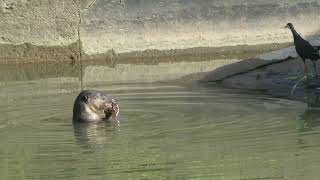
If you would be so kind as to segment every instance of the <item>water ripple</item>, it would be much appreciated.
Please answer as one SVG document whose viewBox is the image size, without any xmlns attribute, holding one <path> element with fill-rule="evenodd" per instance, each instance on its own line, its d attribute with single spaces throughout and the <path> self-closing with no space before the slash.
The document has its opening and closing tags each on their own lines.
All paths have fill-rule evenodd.
<svg viewBox="0 0 320 180">
<path fill-rule="evenodd" d="M 317 111 L 311 111 L 306 109 L 304 104 L 288 100 L 279 99 L 257 94 L 236 93 L 230 90 L 194 89 L 173 86 L 149 84 L 121 84 L 117 85 L 99 85 L 98 89 L 108 92 L 117 98 L 121 108 L 119 119 L 121 124 L 110 124 L 104 123 L 79 126 L 71 124 L 73 101 L 78 92 L 69 91 L 64 93 L 25 96 L 17 101 L 4 101 L 0 106 L 0 113 L 5 115 L 0 117 L 0 139 L 4 148 L 0 148 L 0 177 L 4 179 L 14 178 L 19 179 L 53 179 L 57 178 L 66 179 L 163 179 L 178 178 L 187 179 L 191 178 L 218 179 L 272 179 L 284 177 L 288 179 L 300 179 L 313 179 L 318 175 L 317 170 L 320 166 L 319 156 L 320 148 L 319 138 L 320 134 Z M 304 172 L 308 169 L 308 175 Z"/>
</svg>

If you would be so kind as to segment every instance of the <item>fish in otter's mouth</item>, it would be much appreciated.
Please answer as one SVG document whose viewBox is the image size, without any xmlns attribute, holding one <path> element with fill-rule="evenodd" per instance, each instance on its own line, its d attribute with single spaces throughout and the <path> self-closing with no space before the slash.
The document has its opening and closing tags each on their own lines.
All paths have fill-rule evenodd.
<svg viewBox="0 0 320 180">
<path fill-rule="evenodd" d="M 111 102 L 111 107 L 105 109 L 104 111 L 105 115 L 105 119 L 110 119 L 110 117 L 114 118 L 115 119 L 118 115 L 119 111 L 119 107 L 116 101 L 115 100 Z"/>
<path fill-rule="evenodd" d="M 96 122 L 104 120 L 110 120 L 114 119 L 118 116 L 119 112 L 119 107 L 116 100 L 109 95 L 105 94 L 105 93 L 93 90 L 83 90 L 77 97 L 74 103 L 73 114 L 73 121 L 88 122 Z"/>
</svg>

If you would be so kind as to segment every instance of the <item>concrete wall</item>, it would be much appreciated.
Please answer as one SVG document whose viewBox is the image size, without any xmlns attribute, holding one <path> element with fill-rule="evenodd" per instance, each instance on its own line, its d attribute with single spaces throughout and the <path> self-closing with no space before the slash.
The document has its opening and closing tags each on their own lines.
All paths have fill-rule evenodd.
<svg viewBox="0 0 320 180">
<path fill-rule="evenodd" d="M 22 79 L 26 77 L 30 79 L 49 77 L 66 76 L 79 77 L 87 81 L 110 81 L 143 80 L 152 81 L 176 78 L 186 74 L 210 70 L 243 58 L 252 57 L 259 53 L 288 46 L 288 44 L 275 45 L 265 43 L 277 43 L 292 42 L 291 32 L 283 28 L 288 21 L 292 22 L 300 33 L 307 37 L 320 33 L 320 0 L 314 0 L 153 0 L 61 0 L 57 1 L 49 0 L 0 0 L 0 64 L 5 64 L 9 66 L 0 66 L 1 77 L 9 76 L 3 79 Z M 23 60 L 29 62 L 63 62 L 53 67 L 41 63 L 42 68 L 15 66 Z M 88 60 L 84 63 L 79 64 L 79 36 L 82 43 L 83 60 Z"/>
<path fill-rule="evenodd" d="M 69 48 L 71 43 L 77 42 L 79 29 L 83 50 L 87 54 L 104 53 L 112 49 L 117 53 L 154 49 L 165 50 L 198 47 L 211 47 L 230 46 L 246 44 L 251 45 L 270 43 L 292 42 L 291 34 L 282 27 L 289 21 L 295 25 L 298 31 L 307 36 L 316 34 L 320 32 L 320 0 L 229 0 L 225 1 L 217 0 L 97 0 L 61 0 L 57 1 L 45 0 L 0 0 L 0 43 L 6 48 L 0 48 L 0 59 L 21 58 L 33 59 L 25 55 L 29 53 L 19 51 L 29 51 L 23 47 L 35 46 L 61 46 Z M 54 57 L 74 57 L 77 45 L 74 45 L 75 50 L 64 56 L 54 55 Z M 60 50 L 50 50 L 50 52 L 59 54 Z M 79 10 L 81 15 L 81 23 L 79 27 Z M 38 50 L 33 47 L 34 52 Z M 24 43 L 30 44 L 21 46 Z M 39 58 L 45 57 L 42 54 Z"/>
<path fill-rule="evenodd" d="M 90 0 L 61 0 L 57 1 L 47 0 L 0 0 L 0 63 L 13 61 L 17 59 L 28 61 L 37 61 L 67 60 L 74 59 L 79 49 L 77 45 L 78 39 L 78 32 L 80 19 L 79 12 L 87 8 L 91 4 L 96 1 Z"/>
<path fill-rule="evenodd" d="M 97 0 L 97 3 L 87 10 L 83 12 L 83 22 L 81 31 L 84 49 L 86 53 L 90 54 L 95 53 L 101 53 L 113 48 L 117 52 L 124 52 L 149 49 L 180 49 L 193 47 L 206 46 L 214 47 L 221 46 L 229 46 L 243 44 L 249 44 L 280 43 L 292 41 L 291 34 L 283 28 L 287 22 L 292 22 L 296 27 L 299 32 L 306 36 L 312 35 L 320 32 L 320 0 L 229 0 L 225 1 L 217 0 L 122 0 Z"/>
<path fill-rule="evenodd" d="M 0 0 L 0 42 L 3 43 L 19 44 L 24 43 L 30 43 L 36 45 L 67 45 L 77 40 L 77 28 L 79 20 L 78 16 L 78 11 L 79 7 L 76 1 L 70 0 L 55 1 L 45 0 Z"/>
</svg>

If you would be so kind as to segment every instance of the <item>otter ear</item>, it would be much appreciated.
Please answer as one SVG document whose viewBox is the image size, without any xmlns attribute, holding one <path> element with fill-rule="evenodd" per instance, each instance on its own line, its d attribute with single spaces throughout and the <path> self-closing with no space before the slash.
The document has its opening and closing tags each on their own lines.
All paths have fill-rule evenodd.
<svg viewBox="0 0 320 180">
<path fill-rule="evenodd" d="M 90 96 L 86 95 L 82 97 L 82 99 L 86 104 L 88 102 L 89 98 L 89 97 Z"/>
</svg>

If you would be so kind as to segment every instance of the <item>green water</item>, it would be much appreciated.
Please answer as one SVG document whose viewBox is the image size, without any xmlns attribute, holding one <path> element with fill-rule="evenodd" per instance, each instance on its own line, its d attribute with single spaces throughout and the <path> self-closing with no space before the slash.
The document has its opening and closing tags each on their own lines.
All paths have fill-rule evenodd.
<svg viewBox="0 0 320 180">
<path fill-rule="evenodd" d="M 45 79 L 22 81 L 9 81 L 0 83 L 0 179 L 215 179 L 219 180 L 260 179 L 306 179 L 310 180 L 319 178 L 320 159 L 320 111 L 308 109 L 306 104 L 301 102 L 274 98 L 262 94 L 223 89 L 211 86 L 189 88 L 171 85 L 150 83 L 84 83 L 85 87 L 108 92 L 117 98 L 120 107 L 119 124 L 113 125 L 103 123 L 84 126 L 73 126 L 71 122 L 73 101 L 79 92 L 79 83 L 77 78 L 49 78 Z"/>
</svg>

